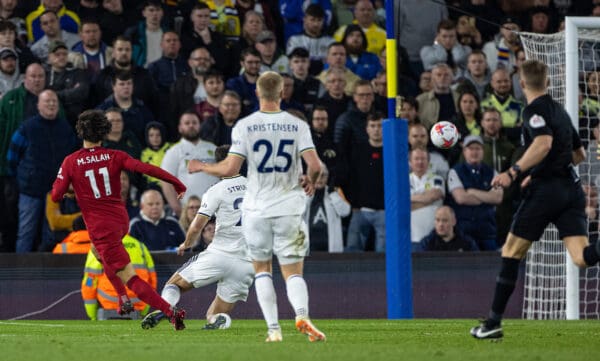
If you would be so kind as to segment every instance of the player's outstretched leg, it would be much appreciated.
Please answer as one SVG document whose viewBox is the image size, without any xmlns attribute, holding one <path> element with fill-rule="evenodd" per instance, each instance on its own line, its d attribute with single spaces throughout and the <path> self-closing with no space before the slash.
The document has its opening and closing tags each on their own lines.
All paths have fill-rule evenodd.
<svg viewBox="0 0 600 361">
<path fill-rule="evenodd" d="M 183 330 L 185 327 L 183 321 L 185 317 L 185 310 L 170 305 L 156 293 L 152 287 L 136 275 L 134 275 L 127 283 L 127 287 L 137 294 L 140 299 L 154 308 L 162 311 L 174 326 L 175 330 Z"/>
</svg>

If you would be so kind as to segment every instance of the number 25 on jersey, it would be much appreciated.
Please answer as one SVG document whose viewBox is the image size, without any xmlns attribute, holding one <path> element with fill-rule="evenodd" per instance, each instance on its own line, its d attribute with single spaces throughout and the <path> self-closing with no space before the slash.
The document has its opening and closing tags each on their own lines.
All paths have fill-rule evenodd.
<svg viewBox="0 0 600 361">
<path fill-rule="evenodd" d="M 259 139 L 254 143 L 253 150 L 255 152 L 261 152 L 264 148 L 264 155 L 257 168 L 259 173 L 266 173 L 279 172 L 284 173 L 288 171 L 292 163 L 292 155 L 288 149 L 285 149 L 290 145 L 293 150 L 294 139 L 281 139 L 278 146 L 275 161 L 279 159 L 283 159 L 284 165 L 282 166 L 275 165 L 272 167 L 266 165 L 271 157 L 274 148 L 272 143 L 268 140 L 264 139 Z"/>
</svg>

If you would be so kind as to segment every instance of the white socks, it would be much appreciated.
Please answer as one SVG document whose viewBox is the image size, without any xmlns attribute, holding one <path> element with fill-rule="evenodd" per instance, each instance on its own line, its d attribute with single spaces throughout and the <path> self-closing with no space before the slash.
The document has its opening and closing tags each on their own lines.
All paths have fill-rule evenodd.
<svg viewBox="0 0 600 361">
<path fill-rule="evenodd" d="M 277 299 L 274 287 L 271 273 L 266 272 L 262 272 L 255 275 L 255 287 L 257 298 L 267 325 L 269 329 L 281 329 L 278 320 L 278 316 Z"/>
<path fill-rule="evenodd" d="M 296 314 L 296 317 L 308 317 L 308 292 L 306 283 L 302 275 L 295 274 L 290 276 L 286 281 L 287 295 L 290 302 Z"/>
<path fill-rule="evenodd" d="M 181 294 L 181 292 L 178 286 L 174 284 L 166 284 L 162 291 L 161 297 L 168 303 L 172 306 L 174 306 L 179 302 Z"/>
</svg>

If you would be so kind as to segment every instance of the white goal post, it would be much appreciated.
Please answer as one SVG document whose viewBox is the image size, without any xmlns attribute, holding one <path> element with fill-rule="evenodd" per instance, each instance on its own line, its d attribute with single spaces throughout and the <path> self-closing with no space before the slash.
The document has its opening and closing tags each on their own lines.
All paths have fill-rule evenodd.
<svg viewBox="0 0 600 361">
<path fill-rule="evenodd" d="M 523 309 L 523 317 L 530 319 L 560 319 L 599 318 L 599 307 L 600 301 L 598 285 L 598 266 L 590 271 L 580 271 L 571 260 L 562 243 L 554 226 L 549 226 L 541 240 L 533 245 L 527 255 Z M 563 103 L 574 124 L 575 128 L 579 129 L 580 108 L 579 99 L 581 79 L 584 97 L 589 87 L 585 81 L 588 72 L 600 71 L 600 17 L 565 17 L 565 31 L 557 34 L 545 34 L 519 33 L 527 59 L 537 59 L 548 65 L 550 85 L 549 92 L 555 100 Z M 585 130 L 588 137 L 582 140 L 591 146 L 587 149 L 588 159 L 584 170 L 587 181 L 600 179 L 594 166 L 598 145 L 591 135 L 593 130 L 589 128 Z M 591 55 L 591 69 L 584 65 L 584 58 Z M 586 51 L 586 56 L 579 56 Z M 592 44 L 591 49 L 585 48 Z M 580 313 L 580 304 L 583 309 Z"/>
</svg>

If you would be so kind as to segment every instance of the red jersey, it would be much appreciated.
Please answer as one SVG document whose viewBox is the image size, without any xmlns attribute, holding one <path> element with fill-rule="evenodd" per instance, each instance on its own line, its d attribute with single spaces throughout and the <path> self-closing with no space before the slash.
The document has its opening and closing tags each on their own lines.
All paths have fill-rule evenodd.
<svg viewBox="0 0 600 361">
<path fill-rule="evenodd" d="M 186 188 L 178 179 L 169 173 L 157 167 L 138 161 L 122 151 L 98 147 L 93 148 L 83 148 L 71 154 L 64 159 L 52 189 L 51 198 L 56 202 L 62 199 L 70 184 L 72 184 L 83 217 L 92 240 L 99 239 L 110 233 L 118 232 L 127 233 L 129 220 L 125 206 L 121 198 L 120 174 L 122 170 L 135 171 L 155 177 L 172 184 L 178 194 L 184 192 Z"/>
</svg>

